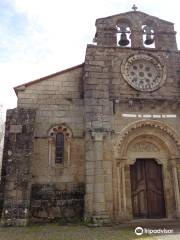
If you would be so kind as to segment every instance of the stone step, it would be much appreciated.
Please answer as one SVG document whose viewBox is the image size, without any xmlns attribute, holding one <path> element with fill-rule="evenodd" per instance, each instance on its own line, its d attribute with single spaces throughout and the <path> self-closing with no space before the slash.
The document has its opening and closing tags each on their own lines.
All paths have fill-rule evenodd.
<svg viewBox="0 0 180 240">
<path fill-rule="evenodd" d="M 137 226 L 144 227 L 149 227 L 147 228 L 152 227 L 160 228 L 167 227 L 165 228 L 174 227 L 180 227 L 180 219 L 133 219 L 135 220 L 128 221 L 124 221 L 119 224 L 123 227 L 139 227 Z"/>
</svg>

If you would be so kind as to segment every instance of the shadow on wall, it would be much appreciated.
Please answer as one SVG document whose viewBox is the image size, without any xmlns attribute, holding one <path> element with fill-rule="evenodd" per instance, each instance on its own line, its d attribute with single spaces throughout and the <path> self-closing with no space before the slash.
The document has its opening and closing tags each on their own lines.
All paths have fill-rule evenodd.
<svg viewBox="0 0 180 240">
<path fill-rule="evenodd" d="M 5 124 L 3 117 L 2 105 L 0 105 L 0 172 L 1 174 L 2 160 L 3 150 L 4 140 Z M 1 179 L 1 175 L 0 173 L 0 177 Z"/>
</svg>

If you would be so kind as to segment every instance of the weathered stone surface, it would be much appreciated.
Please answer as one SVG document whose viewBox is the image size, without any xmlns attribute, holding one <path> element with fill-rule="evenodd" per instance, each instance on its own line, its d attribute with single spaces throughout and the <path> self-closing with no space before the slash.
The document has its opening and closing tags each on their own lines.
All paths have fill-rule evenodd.
<svg viewBox="0 0 180 240">
<path fill-rule="evenodd" d="M 9 110 L 7 113 L 6 124 L 6 128 L 4 148 L 3 160 L 1 180 L 3 185 L 3 209 L 1 221 L 3 225 L 15 225 L 17 220 L 22 220 L 23 224 L 28 221 L 28 215 L 30 203 L 31 179 L 32 179 L 31 166 L 32 162 L 33 142 L 34 125 L 35 117 L 35 110 L 30 109 L 16 108 L 18 109 Z"/>
<path fill-rule="evenodd" d="M 73 221 L 74 219 L 79 220 L 77 219 L 82 219 L 84 210 L 84 187 L 83 185 L 75 186 L 68 186 L 68 184 L 67 183 L 64 190 L 59 190 L 55 184 L 48 184 L 50 185 L 42 184 L 34 184 L 33 186 L 32 184 L 31 197 L 31 216 L 33 221 L 43 220 L 46 221 L 49 219 L 60 219 L 64 221 Z"/>
<path fill-rule="evenodd" d="M 120 14 L 105 18 L 97 19 L 96 24 L 97 32 L 94 39 L 97 44 L 87 46 L 84 64 L 60 72 L 15 88 L 18 98 L 18 104 L 17 109 L 7 111 L 4 154 L 0 190 L 0 210 L 2 214 L 1 222 L 5 225 L 24 225 L 30 220 L 69 219 L 81 219 L 83 215 L 88 222 L 92 221 L 97 225 L 111 221 L 121 221 L 133 218 L 131 166 L 135 164 L 136 159 L 154 159 L 162 168 L 162 177 L 165 205 L 165 214 L 167 218 L 180 217 L 180 130 L 179 126 L 180 86 L 180 55 L 176 45 L 175 33 L 173 24 L 141 12 L 137 11 Z M 127 73 L 127 69 L 134 69 L 126 65 L 134 61 L 133 56 L 145 56 L 154 59 L 153 72 L 148 75 L 148 68 L 141 71 L 131 71 Z M 163 75 L 163 81 L 156 87 L 147 91 L 132 85 L 127 78 L 136 73 L 136 77 L 131 79 L 139 84 L 142 76 L 146 75 L 146 81 L 152 75 L 159 79 Z M 55 160 L 56 146 L 56 131 L 62 132 L 66 129 L 64 134 L 65 138 L 63 163 L 57 164 Z M 142 43 L 145 37 L 144 26 L 150 26 L 153 30 L 151 37 L 155 39 L 155 44 L 150 48 Z M 131 36 L 129 45 L 124 47 L 117 45 L 122 32 L 122 23 Z"/>
</svg>

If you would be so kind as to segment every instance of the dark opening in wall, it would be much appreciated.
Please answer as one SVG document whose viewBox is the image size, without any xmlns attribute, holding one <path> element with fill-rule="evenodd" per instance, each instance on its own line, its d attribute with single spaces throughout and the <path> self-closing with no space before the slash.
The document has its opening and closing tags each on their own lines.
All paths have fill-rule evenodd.
<svg viewBox="0 0 180 240">
<path fill-rule="evenodd" d="M 119 23 L 116 25 L 117 33 L 117 45 L 121 47 L 131 47 L 131 31 L 130 26 L 126 23 Z"/>
<path fill-rule="evenodd" d="M 151 26 L 147 25 L 142 25 L 143 35 L 143 43 L 144 47 L 149 48 L 155 48 L 155 43 L 154 34 L 154 30 Z"/>
</svg>

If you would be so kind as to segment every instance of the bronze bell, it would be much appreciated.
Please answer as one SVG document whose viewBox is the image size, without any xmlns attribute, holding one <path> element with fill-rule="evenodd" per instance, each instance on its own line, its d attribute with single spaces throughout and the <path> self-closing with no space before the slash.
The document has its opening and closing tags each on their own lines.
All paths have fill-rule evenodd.
<svg viewBox="0 0 180 240">
<path fill-rule="evenodd" d="M 129 40 L 127 38 L 126 33 L 122 32 L 124 33 L 121 33 L 121 35 L 120 39 L 118 43 L 120 46 L 127 46 L 129 44 Z"/>
<path fill-rule="evenodd" d="M 146 36 L 146 41 L 145 39 L 144 44 L 149 45 L 150 45 L 154 42 L 154 38 L 152 38 L 152 35 L 148 34 Z"/>
</svg>

